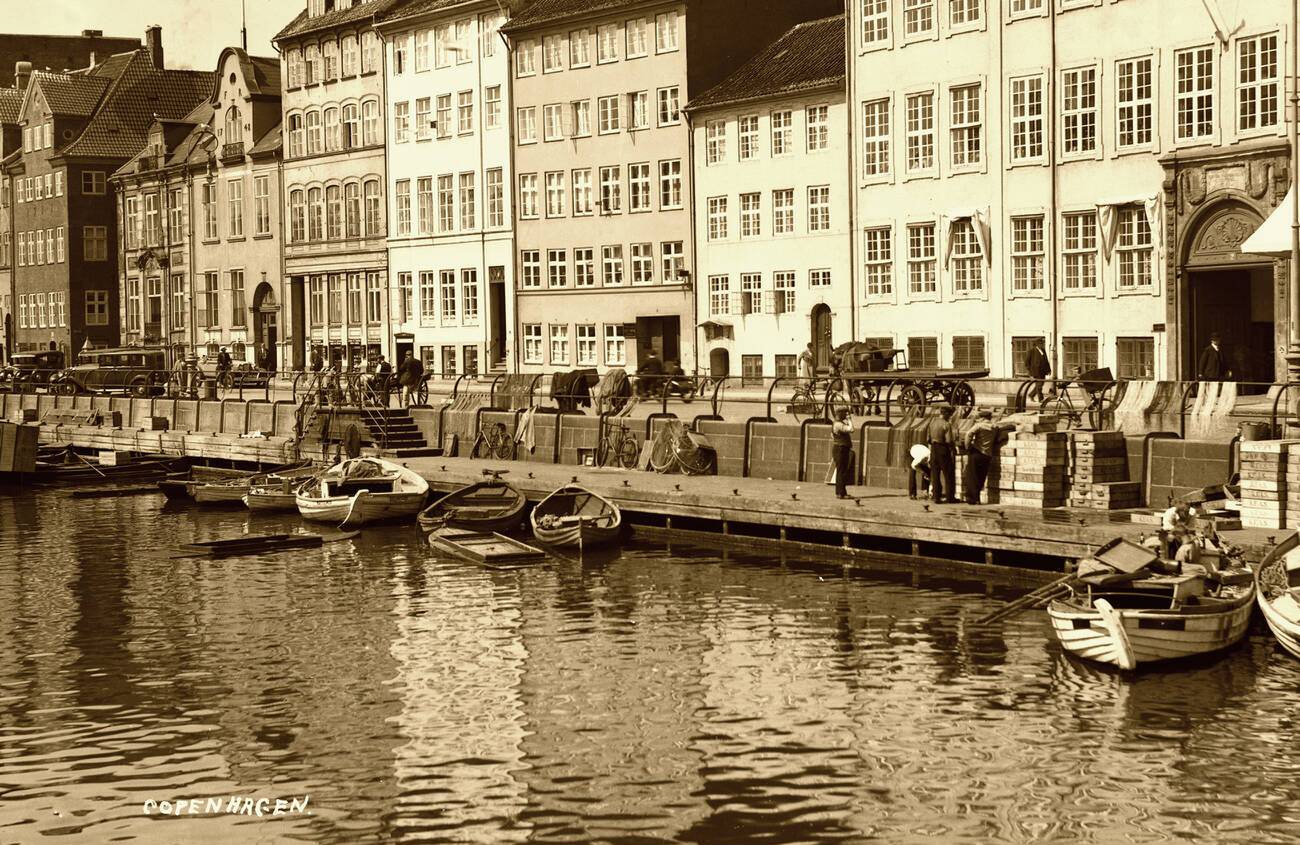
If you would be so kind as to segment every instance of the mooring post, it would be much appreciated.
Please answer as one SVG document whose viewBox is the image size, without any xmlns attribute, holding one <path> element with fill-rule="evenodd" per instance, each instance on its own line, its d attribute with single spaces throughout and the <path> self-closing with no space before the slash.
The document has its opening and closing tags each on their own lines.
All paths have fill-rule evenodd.
<svg viewBox="0 0 1300 845">
<path fill-rule="evenodd" d="M 911 543 L 911 555 L 914 557 L 919 557 L 919 542 L 913 540 Z"/>
<path fill-rule="evenodd" d="M 779 537 L 780 541 L 785 542 L 787 539 L 787 528 L 784 526 L 780 526 L 779 531 Z"/>
<path fill-rule="evenodd" d="M 668 515 L 666 518 L 666 526 L 665 524 L 666 529 L 671 531 L 673 526 L 672 525 L 672 515 Z"/>
<path fill-rule="evenodd" d="M 993 566 L 993 549 L 986 549 L 984 556 L 984 561 L 986 565 Z"/>
<path fill-rule="evenodd" d="M 722 520 L 722 532 L 723 536 L 729 536 L 729 524 L 727 520 Z"/>
<path fill-rule="evenodd" d="M 842 548 L 846 549 L 850 548 L 850 535 L 846 532 L 842 532 Z"/>
</svg>

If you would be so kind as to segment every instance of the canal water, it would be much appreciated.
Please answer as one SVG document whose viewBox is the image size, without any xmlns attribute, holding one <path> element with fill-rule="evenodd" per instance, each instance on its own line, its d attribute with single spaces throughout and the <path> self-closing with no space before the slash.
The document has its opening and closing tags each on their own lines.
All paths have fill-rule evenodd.
<svg viewBox="0 0 1300 845">
<path fill-rule="evenodd" d="M 377 529 L 318 550 L 220 560 L 175 557 L 182 542 L 298 528 L 297 518 L 161 508 L 159 497 L 73 501 L 59 494 L 0 492 L 0 843 L 449 842 L 775 843 L 888 842 L 1296 842 L 1300 833 L 1300 669 L 1261 632 L 1222 658 L 1127 679 L 1068 660 L 1055 645 L 1042 614 L 1027 614 L 988 630 L 967 624 L 1002 599 L 981 587 L 882 570 L 846 577 L 836 568 L 640 542 L 619 554 L 498 572 L 439 558 L 422 545 L 415 526 Z M 145 801 L 304 799 L 307 811 L 260 817 L 226 812 L 176 816 L 145 811 Z"/>
</svg>

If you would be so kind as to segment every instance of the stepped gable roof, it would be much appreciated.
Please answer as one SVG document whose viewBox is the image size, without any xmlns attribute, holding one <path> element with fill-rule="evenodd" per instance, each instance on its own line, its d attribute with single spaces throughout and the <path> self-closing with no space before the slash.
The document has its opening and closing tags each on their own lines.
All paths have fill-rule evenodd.
<svg viewBox="0 0 1300 845">
<path fill-rule="evenodd" d="M 100 105 L 78 138 L 62 149 L 64 155 L 131 159 L 146 145 L 148 131 L 154 120 L 179 120 L 190 114 L 197 104 L 208 98 L 214 74 L 200 71 L 156 69 L 146 49 L 109 60 L 125 59 L 121 72 L 112 82 Z M 97 77 L 104 66 L 98 66 L 87 73 Z"/>
<path fill-rule="evenodd" d="M 644 5 L 648 0 L 537 0 L 510 19 L 501 30 L 508 33 L 529 29 L 576 18 L 589 17 L 624 8 Z"/>
<path fill-rule="evenodd" d="M 24 96 L 23 92 L 14 88 L 0 88 L 0 124 L 15 124 L 21 119 L 21 109 Z"/>
<path fill-rule="evenodd" d="M 404 0 L 404 2 L 395 3 L 379 20 L 384 23 L 396 22 L 407 19 L 414 18 L 429 13 L 464 5 L 472 0 Z"/>
<path fill-rule="evenodd" d="M 47 105 L 54 114 L 62 116 L 87 117 L 93 113 L 112 82 L 112 78 L 107 76 L 90 76 L 84 73 L 69 74 L 38 71 L 32 74 L 31 85 L 38 85 Z"/>
<path fill-rule="evenodd" d="M 302 11 L 286 26 L 271 39 L 274 43 L 282 40 L 336 27 L 381 15 L 389 10 L 398 0 L 371 0 L 345 9 L 340 9 L 313 17 L 308 16 L 306 9 Z"/>
<path fill-rule="evenodd" d="M 686 107 L 689 111 L 780 96 L 788 96 L 835 86 L 843 87 L 845 75 L 844 40 L 844 15 L 839 15 L 796 25 L 720 83 L 692 100 Z"/>
</svg>

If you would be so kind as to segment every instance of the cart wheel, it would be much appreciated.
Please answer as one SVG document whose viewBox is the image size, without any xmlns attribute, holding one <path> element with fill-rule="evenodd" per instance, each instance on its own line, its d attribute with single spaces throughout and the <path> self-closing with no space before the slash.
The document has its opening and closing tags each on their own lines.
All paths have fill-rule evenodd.
<svg viewBox="0 0 1300 845">
<path fill-rule="evenodd" d="M 969 415 L 975 405 L 975 398 L 973 390 L 967 383 L 961 382 L 953 386 L 949 393 L 949 401 L 957 411 L 958 416 L 965 417 Z"/>
<path fill-rule="evenodd" d="M 1108 389 L 1096 395 L 1088 410 L 1088 418 L 1090 427 L 1095 431 L 1107 430 L 1113 427 L 1114 421 L 1114 411 L 1118 403 L 1118 398 L 1112 390 Z"/>
<path fill-rule="evenodd" d="M 422 380 L 416 393 L 417 404 L 424 406 L 428 404 L 428 385 L 427 380 Z"/>
<path fill-rule="evenodd" d="M 927 399 L 924 391 L 918 386 L 914 384 L 909 384 L 904 387 L 900 393 L 897 400 L 900 409 L 906 412 L 914 409 L 923 409 L 927 404 Z"/>
</svg>

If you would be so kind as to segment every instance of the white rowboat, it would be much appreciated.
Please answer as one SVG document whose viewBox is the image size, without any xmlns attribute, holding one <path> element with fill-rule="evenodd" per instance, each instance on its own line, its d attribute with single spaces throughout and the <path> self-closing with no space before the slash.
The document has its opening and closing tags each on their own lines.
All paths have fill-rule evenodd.
<svg viewBox="0 0 1300 845">
<path fill-rule="evenodd" d="M 1257 601 L 1268 627 L 1278 641 L 1291 655 L 1300 658 L 1300 533 L 1294 533 L 1270 550 L 1256 568 Z"/>
<path fill-rule="evenodd" d="M 429 486 L 421 476 L 405 467 L 379 458 L 362 457 L 343 461 L 301 485 L 297 490 L 296 501 L 300 514 L 308 520 L 340 523 L 341 527 L 352 528 L 378 521 L 397 519 L 415 515 L 424 505 Z"/>
</svg>

